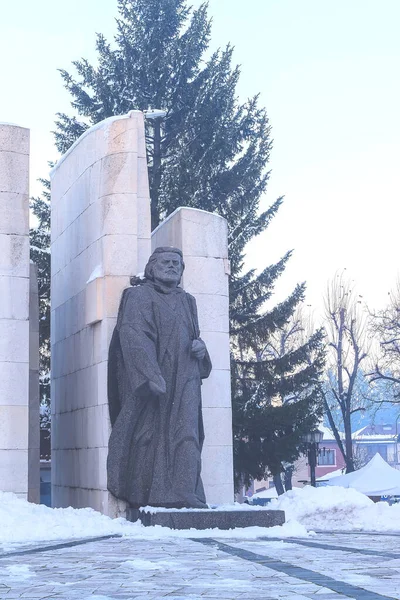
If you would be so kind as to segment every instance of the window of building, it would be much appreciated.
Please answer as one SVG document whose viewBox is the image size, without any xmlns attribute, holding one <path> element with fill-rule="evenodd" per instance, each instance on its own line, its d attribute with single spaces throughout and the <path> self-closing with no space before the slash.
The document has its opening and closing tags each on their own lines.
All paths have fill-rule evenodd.
<svg viewBox="0 0 400 600">
<path fill-rule="evenodd" d="M 321 466 L 326 466 L 335 465 L 336 463 L 335 449 L 329 449 L 323 448 L 319 450 L 318 459 L 318 465 Z"/>
<path fill-rule="evenodd" d="M 368 461 L 374 457 L 376 453 L 379 453 L 384 460 L 387 461 L 388 459 L 387 449 L 387 445 L 381 444 L 367 444 L 366 447 L 366 457 Z"/>
</svg>

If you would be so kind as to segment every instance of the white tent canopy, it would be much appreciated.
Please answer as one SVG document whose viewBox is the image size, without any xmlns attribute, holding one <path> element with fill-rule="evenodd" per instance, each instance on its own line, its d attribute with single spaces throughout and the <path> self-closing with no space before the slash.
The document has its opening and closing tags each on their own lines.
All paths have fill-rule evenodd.
<svg viewBox="0 0 400 600">
<path fill-rule="evenodd" d="M 327 481 L 326 485 L 333 486 L 338 486 L 348 488 L 353 488 L 362 493 L 369 496 L 400 495 L 400 471 L 393 468 L 377 453 L 365 466 L 351 473 L 332 478 Z"/>
</svg>

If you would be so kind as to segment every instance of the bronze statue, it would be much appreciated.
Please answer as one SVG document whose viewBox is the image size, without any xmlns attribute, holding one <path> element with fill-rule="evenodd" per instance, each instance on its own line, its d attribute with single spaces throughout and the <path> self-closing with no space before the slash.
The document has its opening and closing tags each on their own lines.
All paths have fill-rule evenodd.
<svg viewBox="0 0 400 600">
<path fill-rule="evenodd" d="M 154 251 L 145 269 L 145 279 L 124 291 L 120 305 L 117 323 L 110 345 L 108 371 L 108 392 L 110 417 L 112 426 L 107 465 L 109 491 L 115 496 L 126 501 L 133 507 L 147 506 L 207 508 L 201 477 L 201 452 L 204 436 L 201 406 L 201 379 L 208 377 L 211 371 L 211 363 L 205 344 L 200 338 L 195 299 L 179 286 L 184 267 L 182 252 L 178 248 L 161 247 Z"/>
</svg>

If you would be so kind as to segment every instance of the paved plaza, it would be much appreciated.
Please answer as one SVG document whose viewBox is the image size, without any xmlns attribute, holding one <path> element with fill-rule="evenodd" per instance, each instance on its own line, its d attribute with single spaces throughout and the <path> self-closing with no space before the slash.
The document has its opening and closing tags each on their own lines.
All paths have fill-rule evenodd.
<svg viewBox="0 0 400 600">
<path fill-rule="evenodd" d="M 161 598 L 180 600 L 205 598 L 223 600 L 240 599 L 244 600 L 293 599 L 337 600 L 351 598 L 365 600 L 400 599 L 400 536 L 395 534 L 325 533 L 304 539 L 273 540 L 269 539 L 207 538 L 192 539 L 180 538 L 165 538 L 153 540 L 114 537 L 89 541 L 19 547 L 0 554 L 0 598 L 10 600 L 21 598 L 27 599 L 104 600 L 156 600 Z"/>
</svg>

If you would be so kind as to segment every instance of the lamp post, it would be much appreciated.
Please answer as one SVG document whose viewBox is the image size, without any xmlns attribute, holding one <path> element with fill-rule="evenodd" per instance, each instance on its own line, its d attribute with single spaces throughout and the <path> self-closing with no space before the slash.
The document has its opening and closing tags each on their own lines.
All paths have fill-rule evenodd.
<svg viewBox="0 0 400 600">
<path fill-rule="evenodd" d="M 398 422 L 400 418 L 400 412 L 396 419 L 395 425 L 396 437 L 396 443 L 395 447 L 396 453 L 396 465 L 400 464 L 399 463 L 398 454 L 398 449 L 399 437 L 400 437 L 398 433 Z"/>
<path fill-rule="evenodd" d="M 322 441 L 324 433 L 318 430 L 314 430 L 302 436 L 303 443 L 307 446 L 308 454 L 308 461 L 310 468 L 310 472 L 311 486 L 316 487 L 316 472 L 317 458 L 318 444 Z"/>
</svg>

